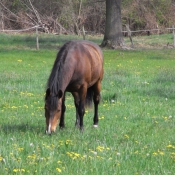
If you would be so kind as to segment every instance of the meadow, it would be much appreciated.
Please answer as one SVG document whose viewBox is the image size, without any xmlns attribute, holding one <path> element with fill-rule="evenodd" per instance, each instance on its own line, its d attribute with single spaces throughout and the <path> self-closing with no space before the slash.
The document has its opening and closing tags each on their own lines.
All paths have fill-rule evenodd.
<svg viewBox="0 0 175 175">
<path fill-rule="evenodd" d="M 76 175 L 74 174 L 89 175 L 155 175 L 167 175 L 175 172 L 175 103 L 175 50 L 162 48 L 142 48 L 131 50 L 103 50 L 104 56 L 104 68 L 105 72 L 101 92 L 102 98 L 99 107 L 99 128 L 93 128 L 93 109 L 86 109 L 86 113 L 84 117 L 84 124 L 85 128 L 83 133 L 74 127 L 75 121 L 75 110 L 72 97 L 68 92 L 66 96 L 66 105 L 67 107 L 65 120 L 66 128 L 62 130 L 57 129 L 55 133 L 51 136 L 45 135 L 44 98 L 46 83 L 59 48 L 64 42 L 70 39 L 75 39 L 75 36 L 55 36 L 43 35 L 40 39 L 40 50 L 35 50 L 35 37 L 32 35 L 14 35 L 0 34 L 0 145 L 0 174 L 40 174 L 44 175 L 53 174 Z M 160 45 L 160 41 L 164 41 L 173 42 L 173 38 L 169 35 L 162 35 L 156 40 L 155 36 L 151 36 L 149 42 L 152 42 L 154 46 Z M 89 40 L 100 43 L 102 38 L 98 37 L 90 37 Z M 135 38 L 137 44 L 145 38 L 140 36 L 141 39 Z"/>
</svg>

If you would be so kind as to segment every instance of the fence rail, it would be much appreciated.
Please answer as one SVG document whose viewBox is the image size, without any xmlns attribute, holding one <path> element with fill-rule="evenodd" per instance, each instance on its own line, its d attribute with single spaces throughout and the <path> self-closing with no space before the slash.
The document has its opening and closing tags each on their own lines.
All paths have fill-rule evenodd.
<svg viewBox="0 0 175 175">
<path fill-rule="evenodd" d="M 16 33 L 23 32 L 33 30 L 37 30 L 35 29 L 40 27 L 38 26 L 33 26 L 33 27 L 25 29 L 13 30 L 0 30 L 0 32 L 18 32 Z"/>
<path fill-rule="evenodd" d="M 130 40 L 133 47 L 134 47 L 133 41 L 132 39 L 132 35 L 133 33 L 146 32 L 151 32 L 149 33 L 150 35 L 152 31 L 158 31 L 157 35 L 158 34 L 160 34 L 160 31 L 166 31 L 164 30 L 170 31 L 173 35 L 173 42 L 174 40 L 173 44 L 169 44 L 169 42 L 167 42 L 167 47 L 169 47 L 170 46 L 175 48 L 175 26 L 172 26 L 172 28 L 156 29 L 149 29 L 141 30 L 131 31 L 127 26 L 126 29 L 128 30 L 121 31 L 125 34 L 128 34 L 128 37 L 130 37 Z M 36 25 L 34 26 L 29 28 L 17 30 L 0 30 L 0 32 L 13 33 L 17 33 L 31 31 L 36 32 L 36 49 L 39 50 L 39 36 L 38 31 L 39 29 L 43 29 L 44 28 L 38 25 Z M 85 38 L 85 33 L 86 35 L 88 34 L 90 35 L 94 32 L 86 31 L 81 31 L 81 33 L 83 37 L 84 40 Z"/>
<path fill-rule="evenodd" d="M 36 30 L 37 27 L 38 29 L 41 28 L 41 29 L 43 28 L 38 25 L 34 26 L 29 28 L 16 30 L 10 30 L 2 29 L 4 30 L 0 29 L 0 32 L 18 32 L 16 33 L 23 32 L 32 30 Z M 175 28 L 171 27 L 173 28 L 156 29 L 146 29 L 142 30 L 130 31 L 132 33 L 146 32 L 151 31 L 149 32 L 154 31 L 160 31 L 164 30 L 162 31 L 167 30 L 174 30 Z M 121 32 L 126 33 L 129 31 L 124 30 Z M 85 33 L 92 33 L 89 31 L 85 31 Z"/>
</svg>

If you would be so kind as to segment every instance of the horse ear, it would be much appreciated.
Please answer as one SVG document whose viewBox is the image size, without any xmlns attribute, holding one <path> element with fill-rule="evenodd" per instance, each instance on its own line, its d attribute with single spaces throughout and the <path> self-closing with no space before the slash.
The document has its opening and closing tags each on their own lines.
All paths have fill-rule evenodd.
<svg viewBox="0 0 175 175">
<path fill-rule="evenodd" d="M 62 98 L 63 94 L 62 90 L 59 90 L 57 96 L 58 98 Z"/>
</svg>

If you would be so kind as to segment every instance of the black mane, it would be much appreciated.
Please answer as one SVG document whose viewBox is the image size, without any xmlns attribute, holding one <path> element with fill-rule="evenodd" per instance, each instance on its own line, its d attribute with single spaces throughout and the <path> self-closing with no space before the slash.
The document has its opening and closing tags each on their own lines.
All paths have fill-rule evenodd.
<svg viewBox="0 0 175 175">
<path fill-rule="evenodd" d="M 58 53 L 52 69 L 51 72 L 51 73 L 47 82 L 47 88 L 45 89 L 49 89 L 51 97 L 52 98 L 47 99 L 47 92 L 46 94 L 45 101 L 47 100 L 48 103 L 51 108 L 56 109 L 58 102 L 58 97 L 57 99 L 58 92 L 60 85 L 60 80 L 62 76 L 63 73 L 62 70 L 65 59 L 68 52 L 70 42 L 67 42 L 67 43 L 63 45 Z"/>
</svg>

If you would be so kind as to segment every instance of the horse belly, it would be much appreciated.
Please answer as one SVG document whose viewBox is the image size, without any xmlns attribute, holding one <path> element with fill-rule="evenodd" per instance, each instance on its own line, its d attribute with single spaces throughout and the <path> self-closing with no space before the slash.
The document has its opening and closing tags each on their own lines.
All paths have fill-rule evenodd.
<svg viewBox="0 0 175 175">
<path fill-rule="evenodd" d="M 81 85 L 80 83 L 71 83 L 67 86 L 66 91 L 69 92 L 76 92 L 80 89 Z"/>
</svg>

